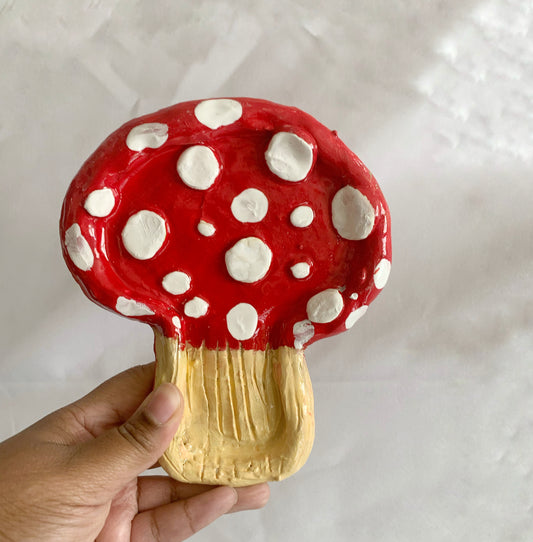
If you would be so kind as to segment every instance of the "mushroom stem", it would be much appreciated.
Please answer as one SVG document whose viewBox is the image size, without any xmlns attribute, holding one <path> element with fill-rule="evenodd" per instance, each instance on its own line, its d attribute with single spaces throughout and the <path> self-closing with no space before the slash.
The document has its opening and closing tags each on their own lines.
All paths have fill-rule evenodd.
<svg viewBox="0 0 533 542">
<path fill-rule="evenodd" d="M 178 339 L 166 337 L 154 327 L 156 360 L 155 387 L 164 382 L 171 382 L 178 386 L 184 397 L 184 416 L 178 432 L 160 460 L 160 465 L 173 477 L 184 482 L 220 485 L 244 486 L 266 481 L 281 480 L 296 472 L 305 462 L 311 450 L 314 437 L 313 393 L 303 351 L 288 347 L 262 350 L 226 349 L 210 350 L 203 346 L 196 348 L 186 343 L 181 349 Z"/>
</svg>

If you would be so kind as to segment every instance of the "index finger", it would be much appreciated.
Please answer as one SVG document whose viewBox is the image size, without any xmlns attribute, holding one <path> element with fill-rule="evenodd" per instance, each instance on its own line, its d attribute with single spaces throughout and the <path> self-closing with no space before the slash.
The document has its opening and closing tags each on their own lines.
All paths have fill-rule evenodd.
<svg viewBox="0 0 533 542">
<path fill-rule="evenodd" d="M 124 371 L 104 382 L 82 398 L 67 406 L 65 410 L 73 414 L 79 424 L 95 438 L 105 431 L 126 421 L 136 410 L 153 388 L 155 369 L 155 362 L 147 364 L 135 366 Z"/>
<path fill-rule="evenodd" d="M 97 437 L 104 432 L 126 421 L 137 409 L 152 389 L 155 375 L 155 362 L 136 366 L 122 372 L 106 381 L 80 399 L 52 413 L 38 421 L 26 430 L 41 440 L 69 445 L 86 441 Z"/>
</svg>

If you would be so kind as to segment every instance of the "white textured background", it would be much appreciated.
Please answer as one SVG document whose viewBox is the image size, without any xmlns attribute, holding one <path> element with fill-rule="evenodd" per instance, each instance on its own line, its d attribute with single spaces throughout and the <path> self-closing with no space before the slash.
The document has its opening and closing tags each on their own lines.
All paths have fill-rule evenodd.
<svg viewBox="0 0 533 542">
<path fill-rule="evenodd" d="M 265 510 L 229 516 L 195 537 L 197 541 L 528 542 L 533 540 L 533 14 L 531 0 L 300 0 L 90 1 L 0 0 L 0 345 L 0 441 L 128 366 L 152 359 L 150 328 L 108 313 L 89 302 L 71 278 L 61 258 L 57 226 L 62 197 L 80 165 L 106 135 L 130 118 L 182 100 L 215 96 L 254 96 L 299 106 L 339 133 L 377 176 L 391 207 L 393 231 L 393 270 L 388 286 L 352 331 L 312 346 L 307 356 L 316 396 L 317 436 L 311 459 L 296 476 L 272 486 L 272 499 Z"/>
</svg>

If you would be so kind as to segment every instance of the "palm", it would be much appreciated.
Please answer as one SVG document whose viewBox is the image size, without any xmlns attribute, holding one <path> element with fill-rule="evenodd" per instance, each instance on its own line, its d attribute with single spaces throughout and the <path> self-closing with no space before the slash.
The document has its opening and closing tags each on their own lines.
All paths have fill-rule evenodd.
<svg viewBox="0 0 533 542">
<path fill-rule="evenodd" d="M 132 524 L 135 517 L 140 511 L 137 497 L 139 485 L 138 479 L 135 479 L 113 498 L 111 502 L 99 508 L 97 512 L 98 518 L 98 523 L 104 526 L 99 537 L 100 540 L 114 540 L 117 542 L 129 542 L 131 539 Z"/>
<path fill-rule="evenodd" d="M 230 509 L 234 511 L 264 506 L 269 493 L 267 484 L 239 489 L 236 495 L 226 488 L 215 488 L 211 486 L 181 483 L 166 476 L 138 476 L 125 481 L 118 490 L 111 490 L 107 478 L 113 475 L 115 465 L 112 461 L 104 473 L 89 464 L 83 473 L 70 473 L 78 478 L 91 480 L 91 487 L 71 483 L 59 493 L 67 509 L 70 502 L 77 502 L 75 513 L 70 516 L 70 527 L 76 528 L 76 540 L 96 540 L 100 542 L 126 542 L 138 540 L 163 539 L 163 535 L 176 541 L 185 539 Z M 117 431 L 133 414 L 152 389 L 154 364 L 131 369 L 106 382 L 87 396 L 36 424 L 33 429 L 43 444 L 65 451 L 71 447 L 74 451 L 82 446 L 94 444 L 99 437 Z"/>
<path fill-rule="evenodd" d="M 177 429 L 180 419 L 178 410 L 172 424 L 152 426 L 143 418 L 141 404 L 149 393 L 153 384 L 154 364 L 129 370 L 106 382 L 82 399 L 52 414 L 0 445 L 0 540 L 66 540 L 108 542 L 163 540 L 181 541 L 226 512 L 262 507 L 268 498 L 267 484 L 237 489 L 180 483 L 166 476 L 137 476 L 159 457 Z M 151 434 L 154 430 L 167 433 L 153 444 Z"/>
</svg>

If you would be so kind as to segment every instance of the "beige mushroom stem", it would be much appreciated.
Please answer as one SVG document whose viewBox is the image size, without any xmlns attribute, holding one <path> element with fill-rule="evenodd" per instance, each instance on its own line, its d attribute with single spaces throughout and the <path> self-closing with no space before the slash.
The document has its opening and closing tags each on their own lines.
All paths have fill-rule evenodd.
<svg viewBox="0 0 533 542">
<path fill-rule="evenodd" d="M 154 328 L 155 339 L 156 365 L 155 387 L 166 381 L 177 385 L 184 397 L 184 416 L 178 432 L 160 460 L 160 465 L 173 477 L 184 482 L 221 485 L 242 486 L 286 478 L 295 472 L 304 464 L 310 453 L 314 438 L 314 415 L 312 387 L 303 351 L 288 347 L 262 350 L 226 349 L 209 350 L 203 346 L 198 348 L 187 345 L 181 350 L 178 340 L 166 337 Z"/>
</svg>

